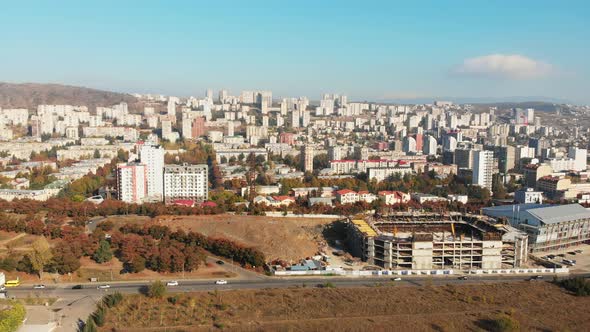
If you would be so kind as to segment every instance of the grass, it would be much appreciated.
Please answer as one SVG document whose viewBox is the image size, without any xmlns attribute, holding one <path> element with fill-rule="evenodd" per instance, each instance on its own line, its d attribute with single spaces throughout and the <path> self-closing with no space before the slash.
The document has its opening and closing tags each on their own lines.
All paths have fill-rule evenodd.
<svg viewBox="0 0 590 332">
<path fill-rule="evenodd" d="M 321 330 L 329 326 L 329 330 L 391 330 L 391 322 L 395 321 L 397 330 L 480 330 L 484 328 L 497 331 L 526 330 L 585 330 L 590 324 L 590 316 L 586 314 L 590 298 L 573 296 L 551 283 L 516 283 L 415 287 L 411 286 L 389 287 L 360 287 L 356 288 L 306 287 L 283 289 L 240 290 L 169 294 L 161 299 L 148 298 L 141 295 L 126 296 L 117 307 L 108 311 L 103 331 L 138 331 L 145 328 L 154 331 L 174 330 L 209 331 L 214 329 L 235 330 Z"/>
</svg>

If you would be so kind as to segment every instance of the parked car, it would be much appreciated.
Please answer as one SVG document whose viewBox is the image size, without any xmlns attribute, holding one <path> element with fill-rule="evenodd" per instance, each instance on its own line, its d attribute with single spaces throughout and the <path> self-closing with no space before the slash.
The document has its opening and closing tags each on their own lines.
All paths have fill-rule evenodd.
<svg viewBox="0 0 590 332">
<path fill-rule="evenodd" d="M 215 283 L 215 284 L 220 285 L 226 285 L 227 283 L 227 281 L 225 280 L 217 280 Z"/>
<path fill-rule="evenodd" d="M 179 285 L 178 281 L 168 281 L 166 285 L 169 286 L 177 286 Z"/>
<path fill-rule="evenodd" d="M 565 257 L 565 254 L 557 254 L 557 256 L 561 257 Z"/>
<path fill-rule="evenodd" d="M 577 253 L 573 251 L 567 253 L 571 255 L 576 255 Z"/>
<path fill-rule="evenodd" d="M 33 288 L 36 289 L 45 289 L 45 285 L 41 284 L 37 285 L 34 285 Z"/>
<path fill-rule="evenodd" d="M 554 255 L 547 255 L 548 259 L 553 259 L 557 256 Z"/>
<path fill-rule="evenodd" d="M 576 265 L 576 260 L 563 259 L 563 261 L 562 262 L 567 265 L 572 266 Z"/>
<path fill-rule="evenodd" d="M 79 289 L 83 289 L 83 286 L 81 285 L 74 285 L 72 288 L 72 289 L 77 290 Z"/>
<path fill-rule="evenodd" d="M 575 252 L 580 254 L 583 253 L 583 250 L 575 250 Z"/>
<path fill-rule="evenodd" d="M 462 276 L 457 279 L 461 280 L 466 280 L 469 278 L 466 276 Z"/>
<path fill-rule="evenodd" d="M 97 286 L 97 289 L 109 289 L 111 286 L 107 284 L 103 285 L 101 285 Z"/>
<path fill-rule="evenodd" d="M 392 281 L 399 281 L 403 280 L 399 277 L 394 277 L 396 278 L 392 278 Z"/>
<path fill-rule="evenodd" d="M 226 263 L 224 261 L 220 260 L 219 260 L 215 262 L 219 265 L 223 265 Z"/>
</svg>

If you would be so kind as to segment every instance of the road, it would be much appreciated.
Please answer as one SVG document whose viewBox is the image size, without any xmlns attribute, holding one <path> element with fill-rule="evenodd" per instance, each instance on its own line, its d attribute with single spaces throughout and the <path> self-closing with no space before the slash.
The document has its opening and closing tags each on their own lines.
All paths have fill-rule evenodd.
<svg viewBox="0 0 590 332">
<path fill-rule="evenodd" d="M 457 276 L 439 276 L 435 277 L 413 276 L 403 277 L 401 281 L 394 281 L 389 277 L 301 277 L 279 278 L 268 278 L 252 280 L 229 280 L 227 285 L 217 285 L 211 280 L 180 280 L 178 286 L 168 286 L 168 292 L 185 292 L 219 290 L 278 288 L 287 288 L 301 286 L 312 286 L 323 285 L 329 282 L 337 287 L 348 287 L 371 286 L 387 283 L 409 286 L 422 286 L 426 284 L 436 285 L 455 284 L 473 284 L 523 281 L 531 276 L 519 275 L 521 276 L 473 276 L 466 280 L 459 280 Z M 31 286 L 22 286 L 9 290 L 9 296 L 22 297 L 43 297 L 75 299 L 90 296 L 100 296 L 115 292 L 120 292 L 126 294 L 140 293 L 148 286 L 150 282 L 118 282 L 109 284 L 109 289 L 99 289 L 100 284 L 83 284 L 81 289 L 73 289 L 73 285 L 48 286 L 44 289 L 35 289 Z M 551 280 L 554 276 L 545 276 L 544 280 Z"/>
</svg>

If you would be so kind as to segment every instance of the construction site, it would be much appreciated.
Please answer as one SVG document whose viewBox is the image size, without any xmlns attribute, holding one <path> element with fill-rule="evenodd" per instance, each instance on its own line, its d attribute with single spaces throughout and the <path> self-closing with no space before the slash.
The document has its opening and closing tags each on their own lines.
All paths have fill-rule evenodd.
<svg viewBox="0 0 590 332">
<path fill-rule="evenodd" d="M 402 212 L 381 216 L 349 221 L 347 242 L 352 254 L 361 258 L 369 264 L 388 269 L 421 270 L 440 269 L 456 269 L 461 270 L 518 268 L 526 263 L 528 250 L 527 246 L 528 236 L 523 232 L 489 217 L 451 212 L 445 213 L 415 213 Z"/>
</svg>

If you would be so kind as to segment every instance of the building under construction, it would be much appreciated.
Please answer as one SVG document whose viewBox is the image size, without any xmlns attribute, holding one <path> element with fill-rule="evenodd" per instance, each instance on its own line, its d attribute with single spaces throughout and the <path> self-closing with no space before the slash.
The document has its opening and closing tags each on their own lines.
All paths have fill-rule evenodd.
<svg viewBox="0 0 590 332">
<path fill-rule="evenodd" d="M 495 224 L 495 220 L 488 217 L 457 213 L 410 213 L 404 212 L 381 217 L 362 220 L 350 220 L 349 226 L 348 244 L 354 254 L 371 264 L 390 269 L 413 269 L 417 270 L 436 269 L 501 269 L 521 267 L 527 261 L 527 234 L 508 225 Z"/>
</svg>

